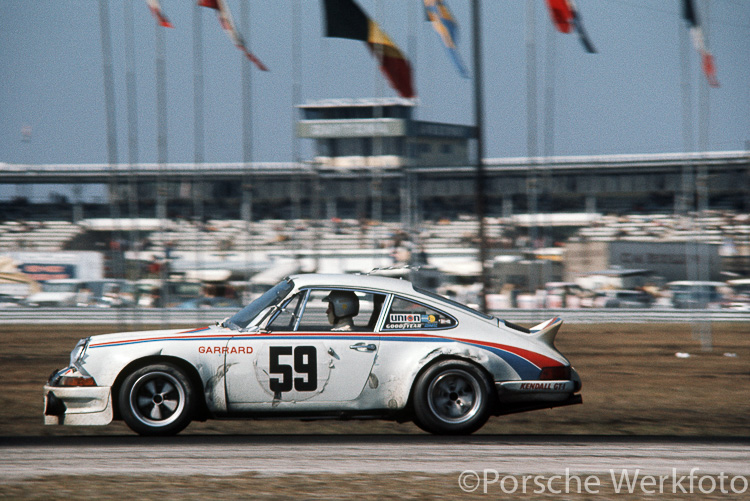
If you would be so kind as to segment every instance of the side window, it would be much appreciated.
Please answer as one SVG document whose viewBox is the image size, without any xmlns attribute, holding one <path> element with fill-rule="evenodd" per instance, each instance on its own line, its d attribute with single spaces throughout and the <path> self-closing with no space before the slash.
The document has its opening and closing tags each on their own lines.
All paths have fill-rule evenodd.
<svg viewBox="0 0 750 501">
<path fill-rule="evenodd" d="M 267 329 L 272 332 L 288 332 L 293 331 L 299 317 L 300 309 L 302 304 L 302 300 L 305 296 L 304 292 L 300 292 L 286 302 L 282 308 L 282 309 L 277 312 L 272 320 L 268 324 Z"/>
<path fill-rule="evenodd" d="M 394 297 L 384 325 L 384 330 L 411 330 L 442 329 L 454 327 L 457 323 L 453 317 L 427 306 L 398 297 Z"/>
<path fill-rule="evenodd" d="M 318 289 L 310 291 L 297 331 L 314 332 L 344 331 L 369 332 L 373 331 L 378 320 L 386 295 L 355 290 L 339 290 Z"/>
</svg>

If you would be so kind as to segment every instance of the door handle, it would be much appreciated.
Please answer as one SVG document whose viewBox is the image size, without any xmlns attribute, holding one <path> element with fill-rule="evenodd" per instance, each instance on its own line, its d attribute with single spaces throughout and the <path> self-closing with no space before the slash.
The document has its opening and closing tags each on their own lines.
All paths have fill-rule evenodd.
<svg viewBox="0 0 750 501">
<path fill-rule="evenodd" d="M 350 350 L 351 349 L 362 352 L 370 352 L 374 351 L 378 348 L 375 344 L 357 343 L 355 344 L 350 346 Z"/>
</svg>

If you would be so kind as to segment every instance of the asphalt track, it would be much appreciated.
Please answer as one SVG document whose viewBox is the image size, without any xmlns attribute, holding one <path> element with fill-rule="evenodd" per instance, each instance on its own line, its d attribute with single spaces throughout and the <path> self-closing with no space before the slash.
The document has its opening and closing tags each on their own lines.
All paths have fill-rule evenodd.
<svg viewBox="0 0 750 501">
<path fill-rule="evenodd" d="M 511 475 L 565 475 L 566 471 L 578 474 L 608 474 L 613 471 L 638 470 L 643 474 L 662 475 L 695 471 L 702 475 L 729 475 L 750 477 L 750 438 L 699 438 L 596 436 L 533 436 L 479 435 L 467 437 L 443 437 L 419 435 L 184 435 L 170 438 L 146 438 L 133 436 L 81 437 L 0 437 L 0 483 L 53 475 L 163 475 L 167 476 L 194 475 L 223 476 L 250 473 L 266 476 L 281 476 L 294 473 L 319 474 L 386 474 L 399 472 L 445 474 L 469 470 L 477 472 L 492 470 Z"/>
</svg>

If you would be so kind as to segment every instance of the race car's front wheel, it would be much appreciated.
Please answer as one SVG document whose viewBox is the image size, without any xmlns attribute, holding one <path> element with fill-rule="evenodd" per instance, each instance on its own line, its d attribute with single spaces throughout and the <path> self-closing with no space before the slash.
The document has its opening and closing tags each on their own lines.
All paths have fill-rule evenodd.
<svg viewBox="0 0 750 501">
<path fill-rule="evenodd" d="M 165 363 L 146 366 L 132 372 L 124 380 L 119 393 L 119 407 L 122 418 L 131 429 L 142 435 L 173 435 L 184 429 L 192 421 L 195 397 L 189 380 L 182 370 L 171 364 Z"/>
<path fill-rule="evenodd" d="M 416 424 L 426 431 L 438 434 L 470 434 L 482 427 L 489 417 L 491 392 L 490 385 L 482 371 L 471 363 L 457 360 L 445 360 L 430 367 L 418 377 L 415 387 L 413 405 Z"/>
</svg>

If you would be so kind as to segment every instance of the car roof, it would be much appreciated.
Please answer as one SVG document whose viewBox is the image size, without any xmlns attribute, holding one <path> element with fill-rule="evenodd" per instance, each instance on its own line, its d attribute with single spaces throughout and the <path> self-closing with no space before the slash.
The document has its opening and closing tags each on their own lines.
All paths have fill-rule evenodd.
<svg viewBox="0 0 750 501">
<path fill-rule="evenodd" d="M 674 281 L 667 283 L 667 286 L 694 286 L 698 287 L 713 286 L 722 286 L 726 285 L 722 282 L 712 281 Z"/>
<path fill-rule="evenodd" d="M 380 276 L 364 275 L 340 274 L 312 274 L 298 274 L 288 277 L 299 287 L 309 287 L 313 286 L 332 287 L 360 288 L 414 295 L 416 292 L 411 281 Z"/>
</svg>

